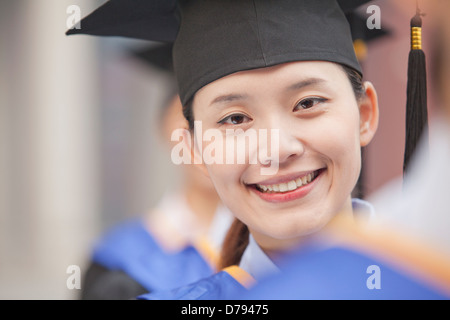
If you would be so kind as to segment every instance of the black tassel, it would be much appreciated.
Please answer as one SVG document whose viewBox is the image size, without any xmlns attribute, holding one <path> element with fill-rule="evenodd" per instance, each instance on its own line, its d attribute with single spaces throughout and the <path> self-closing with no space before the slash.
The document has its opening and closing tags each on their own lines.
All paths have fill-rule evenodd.
<svg viewBox="0 0 450 320">
<path fill-rule="evenodd" d="M 428 135 L 427 95 L 426 70 L 426 64 L 425 55 L 422 49 L 422 21 L 421 16 L 423 15 L 417 7 L 417 13 L 411 20 L 411 50 L 409 54 L 408 69 L 407 97 L 406 114 L 406 137 L 404 157 L 403 172 L 406 173 L 412 157 L 420 140 Z M 426 152 L 427 150 L 422 150 Z"/>
</svg>

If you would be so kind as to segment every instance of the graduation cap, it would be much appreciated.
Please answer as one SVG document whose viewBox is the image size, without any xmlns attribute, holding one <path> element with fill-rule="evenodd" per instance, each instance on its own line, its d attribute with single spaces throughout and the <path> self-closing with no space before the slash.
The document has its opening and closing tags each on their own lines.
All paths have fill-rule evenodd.
<svg viewBox="0 0 450 320">
<path fill-rule="evenodd" d="M 131 55 L 138 58 L 142 61 L 151 66 L 155 67 L 161 71 L 171 74 L 175 71 L 173 69 L 172 56 L 172 51 L 173 45 L 170 43 L 166 43 L 162 44 L 159 44 L 132 51 Z"/>
<path fill-rule="evenodd" d="M 356 12 L 351 11 L 346 13 L 346 17 L 349 22 L 353 40 L 353 43 L 356 55 L 360 63 L 365 60 L 368 51 L 367 47 L 368 43 L 369 43 L 382 38 L 390 35 L 392 33 L 385 28 L 375 28 L 371 29 L 367 28 L 366 22 L 366 18 L 365 18 Z"/>
<path fill-rule="evenodd" d="M 362 70 L 353 45 L 352 31 L 347 17 L 360 6 L 370 0 L 192 0 L 110 0 L 82 20 L 80 29 L 70 29 L 67 34 L 86 34 L 104 36 L 119 36 L 147 40 L 173 43 L 173 62 L 181 100 L 184 106 L 190 101 L 198 90 L 207 84 L 235 72 L 271 66 L 294 61 L 330 61 L 345 65 L 362 74 Z M 360 39 L 367 40 L 376 34 L 368 31 L 366 25 L 361 25 L 361 29 L 365 30 Z M 416 80 L 423 77 L 417 75 Z"/>
<path fill-rule="evenodd" d="M 81 29 L 70 29 L 67 34 L 87 34 L 105 36 L 121 36 L 147 40 L 173 42 L 173 61 L 182 103 L 186 104 L 200 88 L 211 82 L 234 72 L 271 66 L 292 61 L 309 61 L 313 60 L 330 61 L 345 65 L 363 74 L 355 54 L 349 24 L 344 13 L 351 11 L 369 0 L 279 0 L 275 1 L 263 0 L 110 0 L 81 21 Z"/>
<path fill-rule="evenodd" d="M 172 100 L 178 93 L 172 59 L 172 50 L 173 46 L 172 43 L 159 43 L 151 46 L 130 51 L 129 54 L 132 58 L 137 59 L 142 62 L 147 66 L 154 68 L 164 73 L 167 77 L 167 81 L 164 82 L 165 86 L 164 98 L 163 98 L 159 112 L 159 118 L 162 119 L 166 113 L 168 107 L 170 107 Z"/>
</svg>

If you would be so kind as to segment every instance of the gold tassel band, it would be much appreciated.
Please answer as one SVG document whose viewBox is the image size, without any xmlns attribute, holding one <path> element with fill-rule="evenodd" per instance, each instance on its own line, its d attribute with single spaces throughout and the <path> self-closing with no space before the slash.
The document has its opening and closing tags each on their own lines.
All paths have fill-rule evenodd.
<svg viewBox="0 0 450 320">
<path fill-rule="evenodd" d="M 363 61 L 367 56 L 368 51 L 366 43 L 361 39 L 357 39 L 355 40 L 354 40 L 353 44 L 356 56 L 358 60 L 359 61 Z"/>
<path fill-rule="evenodd" d="M 418 27 L 412 27 L 411 30 L 411 49 L 414 50 L 421 50 L 422 48 L 422 28 Z"/>
</svg>

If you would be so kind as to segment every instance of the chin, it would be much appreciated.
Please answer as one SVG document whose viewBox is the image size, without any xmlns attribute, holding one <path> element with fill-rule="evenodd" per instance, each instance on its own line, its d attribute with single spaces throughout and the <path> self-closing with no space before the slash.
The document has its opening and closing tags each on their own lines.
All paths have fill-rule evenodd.
<svg viewBox="0 0 450 320">
<path fill-rule="evenodd" d="M 321 230 L 331 221 L 332 217 L 322 213 L 314 213 L 307 217 L 302 217 L 302 219 L 294 219 L 285 221 L 276 228 L 274 228 L 275 223 L 268 227 L 269 233 L 272 238 L 280 240 L 291 240 L 300 242 L 303 237 L 309 236 L 318 232 Z"/>
</svg>

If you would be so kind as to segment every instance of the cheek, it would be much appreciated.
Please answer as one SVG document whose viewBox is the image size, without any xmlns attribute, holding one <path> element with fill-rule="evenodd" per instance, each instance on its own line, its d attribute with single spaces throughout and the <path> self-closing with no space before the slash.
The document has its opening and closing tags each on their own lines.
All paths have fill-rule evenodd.
<svg viewBox="0 0 450 320">
<path fill-rule="evenodd" d="M 323 122 L 319 137 L 320 142 L 317 142 L 316 145 L 321 147 L 319 151 L 327 158 L 330 163 L 332 171 L 334 177 L 341 180 L 341 186 L 345 181 L 349 184 L 356 184 L 360 172 L 361 164 L 361 149 L 359 139 L 359 114 L 356 112 L 352 112 L 330 119 L 326 123 Z"/>
<path fill-rule="evenodd" d="M 232 198 L 234 202 L 238 201 L 239 195 L 242 195 L 242 191 L 241 186 L 243 187 L 240 181 L 241 174 L 242 170 L 242 165 L 224 164 L 209 164 L 211 165 L 206 165 L 210 179 L 211 179 L 219 196 L 226 205 L 230 204 L 228 203 Z"/>
<path fill-rule="evenodd" d="M 207 169 L 216 191 L 223 204 L 240 220 L 247 222 L 249 212 L 254 211 L 249 204 L 249 195 L 247 190 L 240 180 L 243 171 L 245 170 L 242 165 L 229 165 L 225 164 L 221 165 L 207 165 Z"/>
</svg>

